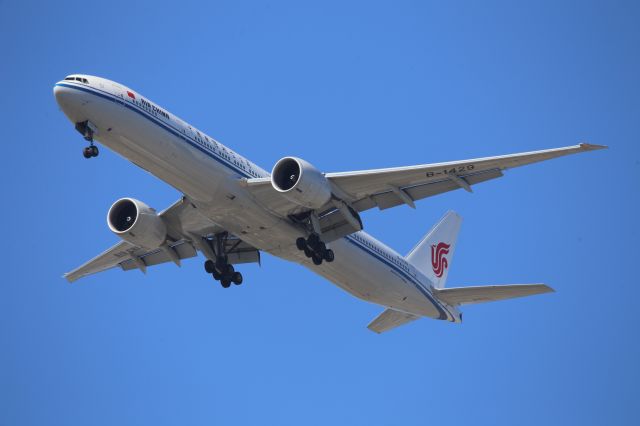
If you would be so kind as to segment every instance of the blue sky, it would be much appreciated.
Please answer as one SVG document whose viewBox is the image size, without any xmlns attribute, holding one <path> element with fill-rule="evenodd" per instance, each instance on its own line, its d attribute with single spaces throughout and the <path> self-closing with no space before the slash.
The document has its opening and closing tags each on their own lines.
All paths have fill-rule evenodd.
<svg viewBox="0 0 640 426">
<path fill-rule="evenodd" d="M 640 187 L 640 35 L 638 2 L 369 2 L 80 2 L 0 2 L 0 36 L 4 165 L 0 170 L 3 185 L 4 277 L 0 286 L 0 425 L 348 424 L 359 425 L 487 424 L 633 424 L 637 416 L 640 345 L 638 339 L 638 212 Z M 502 179 L 477 186 L 474 195 L 461 191 L 421 201 L 416 211 L 405 207 L 363 215 L 366 230 L 404 254 L 448 208 L 456 210 L 465 218 L 448 285 L 548 282 L 558 293 L 466 308 L 463 325 L 423 319 L 384 335 L 374 335 L 364 327 L 382 308 L 359 301 L 301 267 L 265 255 L 262 267 L 242 266 L 246 284 L 225 291 L 202 272 L 202 259 L 154 268 L 147 273 L 112 271 L 69 285 L 60 275 L 117 242 L 104 223 L 107 209 L 115 199 L 129 195 L 162 209 L 180 196 L 175 190 L 104 148 L 96 161 L 81 158 L 82 140 L 58 109 L 51 92 L 55 82 L 74 72 L 104 76 L 128 85 L 269 170 L 279 157 L 296 154 L 328 172 L 436 162 L 571 145 L 582 141 L 611 145 L 609 150 L 578 155 L 508 172 Z"/>
</svg>

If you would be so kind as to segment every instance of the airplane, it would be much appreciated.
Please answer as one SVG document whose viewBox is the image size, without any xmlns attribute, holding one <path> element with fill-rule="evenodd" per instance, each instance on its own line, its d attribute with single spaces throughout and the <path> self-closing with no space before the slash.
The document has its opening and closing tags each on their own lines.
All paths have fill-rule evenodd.
<svg viewBox="0 0 640 426">
<path fill-rule="evenodd" d="M 97 141 L 178 190 L 183 195 L 178 201 L 159 213 L 141 201 L 128 197 L 116 200 L 107 212 L 107 226 L 121 241 L 64 276 L 69 282 L 115 267 L 126 271 L 136 269 L 146 273 L 148 267 L 168 261 L 180 266 L 183 259 L 204 255 L 204 270 L 225 288 L 243 283 L 242 274 L 234 268 L 243 263 L 260 263 L 261 251 L 303 265 L 358 298 L 384 307 L 384 311 L 367 326 L 371 331 L 381 333 L 423 317 L 462 323 L 460 306 L 551 292 L 552 288 L 544 284 L 518 284 L 445 288 L 462 219 L 455 212 L 449 211 L 407 255 L 403 256 L 364 232 L 360 213 L 376 207 L 381 210 L 403 205 L 414 208 L 417 200 L 459 189 L 471 192 L 474 185 L 503 176 L 505 170 L 566 155 L 607 148 L 601 145 L 586 144 L 507 155 L 458 161 L 371 170 L 324 173 L 303 159 L 289 156 L 276 162 L 270 173 L 127 86 L 97 76 L 73 74 L 56 83 L 53 90 L 57 104 L 88 144 L 83 150 L 83 156 L 88 159 L 98 156 Z"/>
</svg>

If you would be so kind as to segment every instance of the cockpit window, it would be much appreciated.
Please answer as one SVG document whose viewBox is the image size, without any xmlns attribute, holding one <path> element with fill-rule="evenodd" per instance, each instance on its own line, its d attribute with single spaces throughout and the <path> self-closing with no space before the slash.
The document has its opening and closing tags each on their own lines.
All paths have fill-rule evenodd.
<svg viewBox="0 0 640 426">
<path fill-rule="evenodd" d="M 85 78 L 70 76 L 68 77 L 67 77 L 63 80 L 72 81 L 76 81 L 81 82 L 87 84 L 89 84 L 88 80 Z"/>
</svg>

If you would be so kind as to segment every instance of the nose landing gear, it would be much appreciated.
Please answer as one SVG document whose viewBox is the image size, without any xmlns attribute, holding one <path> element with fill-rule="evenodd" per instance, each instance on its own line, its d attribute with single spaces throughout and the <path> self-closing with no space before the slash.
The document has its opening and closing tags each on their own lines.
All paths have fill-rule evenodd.
<svg viewBox="0 0 640 426">
<path fill-rule="evenodd" d="M 96 133 L 97 129 L 90 121 L 86 120 L 86 121 L 76 123 L 75 126 L 76 130 L 83 135 L 83 138 L 91 144 L 83 149 L 83 156 L 87 159 L 92 157 L 96 157 L 100 154 L 98 148 L 94 145 L 93 140 L 94 134 Z"/>
<path fill-rule="evenodd" d="M 93 143 L 89 146 L 84 148 L 83 150 L 83 154 L 84 158 L 87 158 L 96 157 L 99 155 L 99 151 L 97 146 L 93 145 Z"/>
<path fill-rule="evenodd" d="M 332 262 L 335 258 L 333 250 L 327 248 L 325 243 L 322 241 L 317 233 L 313 233 L 306 239 L 301 237 L 296 240 L 296 247 L 300 250 L 304 252 L 306 257 L 311 258 L 313 263 L 316 265 L 320 265 L 323 261 Z"/>
</svg>

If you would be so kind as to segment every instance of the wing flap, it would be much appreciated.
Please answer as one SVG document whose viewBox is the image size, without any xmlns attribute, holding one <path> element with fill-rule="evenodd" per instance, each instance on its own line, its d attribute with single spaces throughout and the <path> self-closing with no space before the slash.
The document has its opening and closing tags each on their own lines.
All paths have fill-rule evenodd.
<svg viewBox="0 0 640 426">
<path fill-rule="evenodd" d="M 132 254 L 144 262 L 145 266 L 151 266 L 172 261 L 172 259 L 165 249 L 160 248 L 148 252 L 138 249 Z M 191 258 L 197 256 L 197 252 L 191 243 L 184 240 L 169 246 L 176 254 L 179 259 Z M 139 269 L 139 266 L 135 260 L 131 257 L 119 264 L 124 271 L 135 269 Z"/>
<path fill-rule="evenodd" d="M 370 330 L 380 334 L 381 333 L 413 321 L 419 318 L 419 316 L 399 311 L 389 308 L 388 308 L 379 315 L 367 326 Z"/>
<path fill-rule="evenodd" d="M 226 251 L 229 263 L 233 264 L 256 263 L 260 264 L 260 252 L 254 247 L 237 238 L 226 240 Z"/>
<path fill-rule="evenodd" d="M 481 286 L 466 287 L 437 289 L 433 289 L 434 295 L 439 299 L 453 306 L 481 303 L 501 300 L 547 293 L 555 291 L 552 288 L 544 284 L 516 284 L 514 285 L 503 285 Z"/>
</svg>

